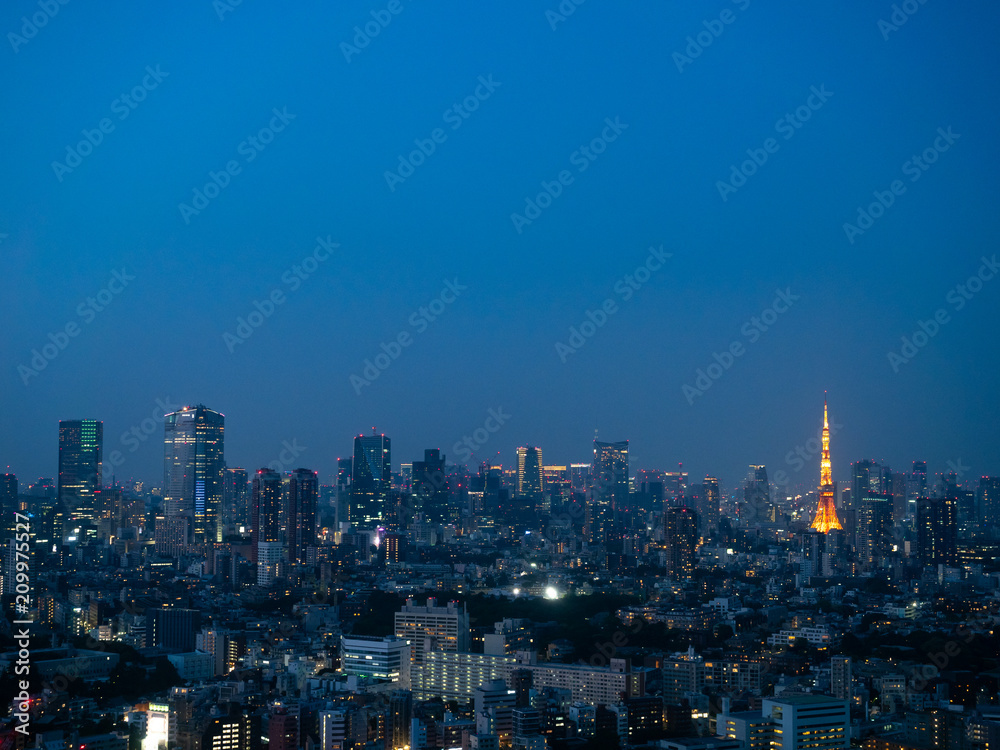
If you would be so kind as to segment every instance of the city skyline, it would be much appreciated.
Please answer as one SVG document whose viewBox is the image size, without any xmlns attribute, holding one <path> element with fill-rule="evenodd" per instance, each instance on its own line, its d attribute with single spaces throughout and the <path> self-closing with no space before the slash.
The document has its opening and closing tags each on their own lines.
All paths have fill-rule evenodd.
<svg viewBox="0 0 1000 750">
<path fill-rule="evenodd" d="M 455 4 L 384 0 L 275 4 L 217 0 L 163 6 L 12 0 L 1 8 L 5 164 L 0 186 L 0 256 L 4 263 L 0 431 L 0 750 L 758 750 L 987 750 L 1000 746 L 1000 189 L 999 4 L 845 0 L 839 3 L 593 3 L 582 0 Z"/>
<path fill-rule="evenodd" d="M 109 448 L 105 441 L 103 480 L 108 485 L 113 476 L 118 482 L 140 481 L 149 486 L 163 486 L 150 478 L 163 475 L 162 450 L 163 420 L 150 430 L 148 423 L 156 418 L 151 418 L 121 434 L 117 445 Z M 771 482 L 792 490 L 796 488 L 809 492 L 822 484 L 822 437 L 825 429 L 821 425 L 812 436 L 807 436 L 774 461 L 762 463 L 771 473 Z M 307 466 L 319 472 L 321 484 L 336 484 L 337 456 L 350 455 L 348 451 L 321 453 L 294 438 L 279 441 L 271 458 L 255 463 L 237 459 L 237 464 L 227 460 L 227 466 L 249 471 L 279 463 L 287 470 Z M 836 461 L 840 472 L 833 472 L 834 481 L 842 483 L 850 481 L 850 466 L 858 461 L 867 460 L 908 472 L 913 461 L 930 463 L 932 479 L 953 472 L 958 473 L 960 483 L 971 483 L 979 477 L 997 474 L 995 466 L 973 467 L 961 456 L 943 458 L 937 461 L 913 457 L 892 461 L 868 455 L 860 455 Z M 442 445 L 436 447 L 448 460 L 448 465 L 463 465 L 472 472 L 483 461 L 516 468 L 519 448 L 525 444 L 514 437 L 509 451 L 498 450 L 493 453 L 475 453 L 469 461 L 454 461 L 452 452 Z M 744 465 L 731 466 L 727 473 L 718 470 L 721 460 L 692 471 L 692 475 L 722 475 L 722 486 L 730 493 L 737 492 L 746 474 L 746 466 L 756 465 L 753 460 Z M 641 470 L 667 470 L 679 463 L 668 456 L 658 463 L 645 463 L 640 452 L 640 463 L 630 462 L 630 476 Z M 31 474 L 9 464 L 3 471 L 17 475 L 22 484 L 27 485 L 42 477 L 57 477 L 59 472 Z M 825 430 L 838 438 L 835 453 L 840 456 L 844 449 L 840 444 L 850 432 L 835 419 Z M 392 473 L 397 473 L 401 465 L 417 460 L 430 446 L 424 445 L 406 457 L 397 457 L 392 464 Z M 585 448 L 581 455 L 546 460 L 546 465 L 591 462 Z M 158 459 L 147 454 L 159 452 L 159 465 L 146 470 L 148 475 L 138 476 L 127 473 L 128 468 L 153 463 Z M 131 451 L 130 447 L 148 444 L 145 451 Z M 227 429 L 227 443 L 232 443 L 232 426 Z M 393 438 L 406 445 L 407 436 Z M 550 457 L 554 451 L 539 445 Z M 43 462 L 35 460 L 34 465 L 43 466 Z M 475 437 L 466 436 L 474 445 Z M 419 445 L 410 437 L 410 444 Z M 137 436 L 144 438 L 141 444 Z"/>
<path fill-rule="evenodd" d="M 812 414 L 817 392 L 827 390 L 836 405 L 835 479 L 850 461 L 866 455 L 898 466 L 923 457 L 939 468 L 959 460 L 974 473 L 996 472 L 1000 352 L 991 331 L 1000 315 L 993 165 L 998 55 L 992 34 L 1000 9 L 928 8 L 895 33 L 879 29 L 883 11 L 857 1 L 832 8 L 779 8 L 740 1 L 722 35 L 695 58 L 684 50 L 711 22 L 699 7 L 655 6 L 631 14 L 593 5 L 552 25 L 541 8 L 406 11 L 358 54 L 342 52 L 373 11 L 363 6 L 239 7 L 220 20 L 210 6 L 179 10 L 153 30 L 138 8 L 61 14 L 8 58 L 10 106 L 34 112 L 39 91 L 52 92 L 38 123 L 12 119 L 2 125 L 15 179 L 0 185 L 0 235 L 12 282 L 0 305 L 9 333 L 0 463 L 28 476 L 49 476 L 50 426 L 61 419 L 103 419 L 107 449 L 125 452 L 121 473 L 151 481 L 158 470 L 143 423 L 185 403 L 205 403 L 244 420 L 230 425 L 231 452 L 249 467 L 275 461 L 285 440 L 307 445 L 317 468 L 352 451 L 345 437 L 374 425 L 397 438 L 396 456 L 416 459 L 432 445 L 448 456 L 498 408 L 512 417 L 475 452 L 506 457 L 520 444 L 540 445 L 559 463 L 584 459 L 592 434 L 630 441 L 638 466 L 685 465 L 731 484 L 750 463 L 786 470 L 785 455 L 817 434 Z M 426 60 L 427 43 L 450 49 L 445 66 Z M 113 68 L 86 41 L 107 37 Z M 592 53 L 610 46 L 628 50 L 614 60 Z M 143 28 L 141 45 L 114 30 Z M 67 166 L 67 150 L 90 153 Z M 277 40 L 261 50 L 257 33 Z"/>
</svg>

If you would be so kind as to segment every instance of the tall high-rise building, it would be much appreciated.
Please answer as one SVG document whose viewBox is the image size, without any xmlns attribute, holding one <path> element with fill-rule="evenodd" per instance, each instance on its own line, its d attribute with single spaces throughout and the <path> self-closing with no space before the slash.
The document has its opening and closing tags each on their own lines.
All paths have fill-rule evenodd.
<svg viewBox="0 0 1000 750">
<path fill-rule="evenodd" d="M 811 528 L 809 531 L 803 532 L 799 536 L 801 546 L 800 569 L 802 575 L 807 579 L 812 576 L 823 575 L 823 556 L 826 550 L 826 535 Z"/>
<path fill-rule="evenodd" d="M 571 463 L 568 472 L 572 490 L 583 492 L 587 490 L 592 486 L 593 468 L 593 463 Z"/>
<path fill-rule="evenodd" d="M 868 493 L 854 501 L 857 512 L 857 547 L 858 561 L 862 570 L 867 572 L 884 567 L 889 554 L 892 537 L 892 518 L 893 496 L 889 494 L 881 494 Z"/>
<path fill-rule="evenodd" d="M 892 485 L 891 470 L 870 459 L 866 459 L 852 464 L 852 507 L 857 511 L 860 507 L 861 499 L 867 495 L 889 495 L 892 491 Z"/>
<path fill-rule="evenodd" d="M 91 527 L 95 526 L 99 509 L 99 499 L 102 483 L 103 424 L 96 420 L 67 420 L 59 422 L 59 456 L 58 501 L 61 526 L 57 532 L 65 536 L 71 529 L 69 525 L 79 523 Z"/>
<path fill-rule="evenodd" d="M 980 480 L 977 493 L 977 502 L 979 510 L 979 516 L 988 534 L 996 537 L 1000 520 L 1000 477 L 982 476 Z"/>
<path fill-rule="evenodd" d="M 411 462 L 411 488 L 416 507 L 422 514 L 425 521 L 435 524 L 446 524 L 457 519 L 450 518 L 449 509 L 449 488 L 445 468 L 445 457 L 441 455 L 439 449 L 424 449 L 424 460 Z"/>
<path fill-rule="evenodd" d="M 353 458 L 344 458 L 337 457 L 336 495 L 335 503 L 336 511 L 335 515 L 337 523 L 345 522 L 349 521 L 350 496 Z"/>
<path fill-rule="evenodd" d="M 283 551 L 281 528 L 282 504 L 282 476 L 269 468 L 261 468 L 254 476 L 252 484 L 251 515 L 251 561 L 257 564 L 257 581 L 263 585 L 272 582 L 276 575 L 278 562 L 282 559 Z"/>
<path fill-rule="evenodd" d="M 628 441 L 606 442 L 595 440 L 592 470 L 592 501 L 588 503 L 588 523 L 591 541 L 598 543 L 606 543 L 615 523 L 628 510 L 629 496 L 629 466 Z"/>
<path fill-rule="evenodd" d="M 358 435 L 354 441 L 354 453 L 353 457 L 349 515 L 352 526 L 358 529 L 372 529 L 387 520 L 389 511 L 389 497 L 391 490 L 391 464 L 390 439 L 384 435 Z"/>
<path fill-rule="evenodd" d="M 665 520 L 666 571 L 670 578 L 676 580 L 691 578 L 694 574 L 695 562 L 695 554 L 699 539 L 697 514 L 688 506 L 666 508 Z"/>
<path fill-rule="evenodd" d="M 937 565 L 958 566 L 957 548 L 957 501 L 953 498 L 919 498 L 918 503 L 917 532 L 918 555 L 922 566 Z"/>
<path fill-rule="evenodd" d="M 542 494 L 542 471 L 543 461 L 541 448 L 531 446 L 517 447 L 517 471 L 516 494 L 521 497 L 528 497 L 540 501 Z"/>
<path fill-rule="evenodd" d="M 892 517 L 893 523 L 901 523 L 905 518 L 907 510 L 907 496 L 908 478 L 906 474 L 901 472 L 893 472 L 891 475 L 891 481 L 890 490 L 892 497 Z"/>
<path fill-rule="evenodd" d="M 4 541 L 14 534 L 15 524 L 15 513 L 19 511 L 18 500 L 18 481 L 16 475 L 10 473 L 0 474 L 0 514 L 2 514 L 2 521 L 0 521 L 0 532 Z"/>
<path fill-rule="evenodd" d="M 226 467 L 224 471 L 223 494 L 224 526 L 230 525 L 236 528 L 250 526 L 249 482 L 247 470 L 241 467 Z"/>
<path fill-rule="evenodd" d="M 776 508 L 772 500 L 766 465 L 750 465 L 747 479 L 744 488 L 744 502 L 740 516 L 744 526 L 751 527 L 758 525 L 774 523 L 777 519 Z"/>
<path fill-rule="evenodd" d="M 288 491 L 288 527 L 287 532 L 288 556 L 289 562 L 306 563 L 306 548 L 316 545 L 316 512 L 319 492 L 318 473 L 307 469 L 299 468 L 291 473 Z"/>
<path fill-rule="evenodd" d="M 704 529 L 709 533 L 717 531 L 720 518 L 720 504 L 721 498 L 718 479 L 714 477 L 706 476 L 703 481 L 701 495 L 701 505 L 699 512 Z"/>
<path fill-rule="evenodd" d="M 928 497 L 927 474 L 927 461 L 913 461 L 911 471 L 907 477 L 907 518 L 911 519 L 915 519 L 917 514 L 917 504 L 918 498 Z"/>
<path fill-rule="evenodd" d="M 165 518 L 184 518 L 189 520 L 189 541 L 197 544 L 222 542 L 222 511 L 224 460 L 224 415 L 202 405 L 185 407 L 164 417 L 164 493 L 163 510 Z"/>
<path fill-rule="evenodd" d="M 814 519 L 811 528 L 825 533 L 833 529 L 839 529 L 843 528 L 837 516 L 834 495 L 834 488 L 832 476 L 832 468 L 830 456 L 830 435 L 826 401 L 824 397 L 824 417 L 821 438 L 821 473 L 819 491 L 819 501 Z"/>
<path fill-rule="evenodd" d="M 675 505 L 679 505 L 683 504 L 683 499 L 687 493 L 688 485 L 688 472 L 679 471 L 675 472 L 664 472 L 663 476 L 665 499 L 668 503 Z"/>
</svg>

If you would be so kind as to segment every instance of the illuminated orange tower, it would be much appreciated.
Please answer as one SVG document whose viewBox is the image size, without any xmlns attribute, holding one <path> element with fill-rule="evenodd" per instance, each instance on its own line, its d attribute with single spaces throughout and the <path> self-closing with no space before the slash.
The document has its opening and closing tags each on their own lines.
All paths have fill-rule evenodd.
<svg viewBox="0 0 1000 750">
<path fill-rule="evenodd" d="M 839 529 L 843 528 L 836 514 L 829 446 L 829 429 L 826 398 L 824 398 L 824 420 L 822 434 L 821 471 L 818 508 L 811 528 L 818 531 L 825 533 L 833 529 Z"/>
</svg>

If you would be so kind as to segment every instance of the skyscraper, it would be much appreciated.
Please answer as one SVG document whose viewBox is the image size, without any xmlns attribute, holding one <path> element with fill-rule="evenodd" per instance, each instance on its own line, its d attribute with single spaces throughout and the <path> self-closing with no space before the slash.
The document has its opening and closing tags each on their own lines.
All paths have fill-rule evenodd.
<svg viewBox="0 0 1000 750">
<path fill-rule="evenodd" d="M 517 473 L 516 494 L 521 497 L 529 497 L 537 501 L 541 499 L 542 493 L 542 477 L 541 473 L 543 464 L 541 449 L 533 446 L 517 447 Z"/>
<path fill-rule="evenodd" d="M 824 418 L 821 439 L 821 473 L 819 491 L 819 500 L 816 515 L 810 528 L 826 533 L 833 529 L 839 529 L 843 528 L 837 516 L 834 498 L 834 491 L 830 453 L 830 437 L 826 399 L 824 399 Z"/>
<path fill-rule="evenodd" d="M 281 539 L 282 477 L 276 472 L 267 468 L 262 468 L 255 474 L 252 485 L 251 516 L 251 550 L 252 562 L 257 564 L 258 583 L 265 585 L 273 580 L 277 572 L 276 567 L 282 556 L 283 547 Z"/>
<path fill-rule="evenodd" d="M 446 524 L 455 519 L 449 518 L 448 507 L 448 484 L 445 472 L 445 457 L 441 456 L 439 449 L 425 449 L 423 461 L 414 461 L 411 465 L 411 487 L 416 509 L 421 512 L 425 521 L 436 524 Z"/>
<path fill-rule="evenodd" d="M 997 529 L 1000 524 L 1000 477 L 984 476 L 980 478 L 977 500 L 979 511 L 979 516 L 988 534 L 996 537 Z"/>
<path fill-rule="evenodd" d="M 97 519 L 99 497 L 102 483 L 103 422 L 95 420 L 67 420 L 59 422 L 59 447 L 58 512 L 63 525 L 55 531 L 57 537 L 70 531 L 69 523 L 80 523 L 93 528 Z"/>
<path fill-rule="evenodd" d="M 956 566 L 958 562 L 957 551 L 957 501 L 953 498 L 919 498 L 918 503 L 917 532 L 918 537 L 917 544 L 919 558 L 922 565 L 939 565 Z"/>
<path fill-rule="evenodd" d="M 390 439 L 384 435 L 358 435 L 354 441 L 354 450 L 350 496 L 350 522 L 356 529 L 372 529 L 387 519 L 389 508 L 389 496 L 391 489 Z"/>
<path fill-rule="evenodd" d="M 248 475 L 246 469 L 239 467 L 226 467 L 224 471 L 223 496 L 223 510 L 224 526 L 249 527 L 250 523 L 250 512 Z"/>
<path fill-rule="evenodd" d="M 0 475 L 0 513 L 3 519 L 0 523 L 0 532 L 4 541 L 14 534 L 15 524 L 15 512 L 18 512 L 18 482 L 15 474 L 7 473 Z"/>
<path fill-rule="evenodd" d="M 720 515 L 720 492 L 718 478 L 707 476 L 703 480 L 701 496 L 701 507 L 699 511 L 703 526 L 708 533 L 718 530 Z"/>
<path fill-rule="evenodd" d="M 629 474 L 628 441 L 606 442 L 595 440 L 592 469 L 593 487 L 593 501 L 588 503 L 590 536 L 592 542 L 601 543 L 606 541 L 615 521 L 627 511 L 629 495 Z"/>
<path fill-rule="evenodd" d="M 868 572 L 883 567 L 888 556 L 892 537 L 892 517 L 893 495 L 868 493 L 854 502 L 858 509 L 857 532 L 857 543 L 858 561 L 862 570 Z"/>
<path fill-rule="evenodd" d="M 697 515 L 690 507 L 667 507 L 665 518 L 666 571 L 670 578 L 676 580 L 691 578 L 694 574 L 696 549 L 699 538 Z"/>
<path fill-rule="evenodd" d="M 860 499 L 869 494 L 882 495 L 891 494 L 892 482 L 890 469 L 879 464 L 875 460 L 865 459 L 852 464 L 852 502 L 855 509 L 859 508 Z"/>
<path fill-rule="evenodd" d="M 290 562 L 306 563 L 306 548 L 316 545 L 316 511 L 319 491 L 318 472 L 300 468 L 291 473 L 288 492 L 288 558 Z"/>
<path fill-rule="evenodd" d="M 777 521 L 776 510 L 772 500 L 766 466 L 762 465 L 750 465 L 748 475 L 744 489 L 744 505 L 741 510 L 741 519 L 745 527 L 752 527 L 764 524 L 769 524 Z"/>
<path fill-rule="evenodd" d="M 907 477 L 907 517 L 911 519 L 915 519 L 917 514 L 917 503 L 919 498 L 927 497 L 927 461 L 913 461 L 910 474 Z"/>
<path fill-rule="evenodd" d="M 809 577 L 821 575 L 823 571 L 823 556 L 826 549 L 826 534 L 811 529 L 798 535 L 800 546 L 800 573 L 806 581 Z"/>
<path fill-rule="evenodd" d="M 222 542 L 222 508 L 224 461 L 224 415 L 201 405 L 193 407 L 189 406 L 164 416 L 164 495 L 163 510 L 165 519 L 182 518 L 189 521 L 189 541 L 196 543 Z"/>
</svg>

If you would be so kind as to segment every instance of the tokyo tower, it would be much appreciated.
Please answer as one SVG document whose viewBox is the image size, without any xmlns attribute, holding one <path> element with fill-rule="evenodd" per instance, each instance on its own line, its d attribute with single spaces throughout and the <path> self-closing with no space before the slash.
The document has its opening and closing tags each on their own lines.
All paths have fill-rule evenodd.
<svg viewBox="0 0 1000 750">
<path fill-rule="evenodd" d="M 833 529 L 839 529 L 843 528 L 836 514 L 829 446 L 829 429 L 826 398 L 824 398 L 824 417 L 822 433 L 821 470 L 819 493 L 819 500 L 816 515 L 810 528 L 825 533 Z"/>
</svg>

